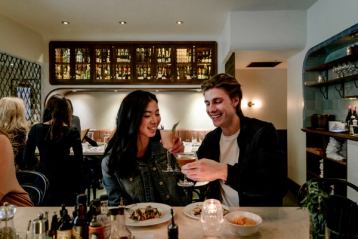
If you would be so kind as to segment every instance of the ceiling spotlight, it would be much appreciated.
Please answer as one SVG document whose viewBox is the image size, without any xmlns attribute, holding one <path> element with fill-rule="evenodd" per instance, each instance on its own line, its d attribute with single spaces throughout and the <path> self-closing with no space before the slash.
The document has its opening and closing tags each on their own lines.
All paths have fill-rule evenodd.
<svg viewBox="0 0 358 239">
<path fill-rule="evenodd" d="M 119 24 L 124 25 L 128 23 L 125 21 L 119 21 Z"/>
<path fill-rule="evenodd" d="M 68 21 L 61 21 L 61 24 L 65 25 L 69 25 L 71 23 Z"/>
<path fill-rule="evenodd" d="M 181 25 L 184 23 L 183 21 L 179 20 L 176 22 L 176 24 Z"/>
</svg>

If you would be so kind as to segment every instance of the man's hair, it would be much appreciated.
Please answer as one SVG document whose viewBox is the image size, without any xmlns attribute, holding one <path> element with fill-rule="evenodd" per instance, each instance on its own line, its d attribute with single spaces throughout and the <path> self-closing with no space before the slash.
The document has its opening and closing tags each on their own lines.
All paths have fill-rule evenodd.
<svg viewBox="0 0 358 239">
<path fill-rule="evenodd" d="M 219 88 L 223 90 L 228 94 L 231 99 L 235 97 L 238 97 L 240 101 L 236 108 L 236 112 L 239 117 L 243 116 L 243 114 L 241 108 L 242 93 L 241 86 L 237 79 L 234 77 L 228 74 L 224 73 L 220 73 L 213 76 L 209 79 L 205 81 L 201 84 L 201 89 L 203 93 L 204 93 L 209 90 L 215 88 Z"/>
</svg>

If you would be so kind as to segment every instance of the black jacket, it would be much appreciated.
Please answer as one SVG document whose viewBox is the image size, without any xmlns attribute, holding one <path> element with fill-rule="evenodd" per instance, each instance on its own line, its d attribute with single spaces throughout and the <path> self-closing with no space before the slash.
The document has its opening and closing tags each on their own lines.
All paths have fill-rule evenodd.
<svg viewBox="0 0 358 239">
<path fill-rule="evenodd" d="M 228 175 L 226 184 L 239 192 L 240 206 L 282 206 L 282 199 L 286 192 L 286 175 L 282 151 L 279 144 L 276 131 L 272 124 L 252 118 L 242 117 L 240 120 L 240 133 L 237 140 L 240 151 L 238 163 L 232 166 L 228 164 Z M 208 158 L 219 162 L 220 152 L 220 148 L 219 143 L 222 131 L 221 128 L 217 128 L 207 134 L 198 150 L 197 154 L 199 158 Z M 220 185 L 218 180 L 209 183 L 206 198 L 216 198 L 221 200 Z"/>
</svg>

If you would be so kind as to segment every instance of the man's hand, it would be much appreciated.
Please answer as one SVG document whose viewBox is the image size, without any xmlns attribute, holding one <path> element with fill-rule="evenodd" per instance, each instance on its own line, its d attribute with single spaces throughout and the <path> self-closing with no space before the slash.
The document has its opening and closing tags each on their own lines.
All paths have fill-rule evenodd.
<svg viewBox="0 0 358 239">
<path fill-rule="evenodd" d="M 190 163 L 187 164 L 182 167 L 181 170 L 186 176 L 192 180 L 197 181 L 213 181 L 217 179 L 221 180 L 226 181 L 227 177 L 227 165 L 222 163 L 220 163 L 210 159 L 203 158 L 194 162 Z"/>
</svg>

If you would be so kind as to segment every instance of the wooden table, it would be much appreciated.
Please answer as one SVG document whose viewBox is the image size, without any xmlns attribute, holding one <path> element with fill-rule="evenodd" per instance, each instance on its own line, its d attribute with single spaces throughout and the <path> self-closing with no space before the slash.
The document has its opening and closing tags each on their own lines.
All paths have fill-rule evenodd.
<svg viewBox="0 0 358 239">
<path fill-rule="evenodd" d="M 277 239 L 300 238 L 309 238 L 309 222 L 307 210 L 294 207 L 264 207 L 260 208 L 248 207 L 239 208 L 242 210 L 253 212 L 259 215 L 264 219 L 258 233 L 244 238 L 255 239 Z M 183 207 L 174 207 L 176 215 L 175 220 L 179 227 L 179 238 L 184 239 L 203 239 L 200 221 L 188 217 L 183 214 Z M 17 232 L 21 235 L 24 235 L 28 221 L 35 218 L 38 214 L 40 212 L 48 211 L 50 219 L 54 211 L 59 211 L 59 207 L 25 207 L 21 208 L 17 208 L 17 210 L 14 221 Z M 158 225 L 145 227 L 130 227 L 130 229 L 135 236 L 135 239 L 167 239 L 167 226 L 169 222 Z M 226 239 L 241 238 L 232 234 L 224 224 L 224 226 L 221 239 Z M 70 212 L 72 208 L 68 208 Z"/>
</svg>

